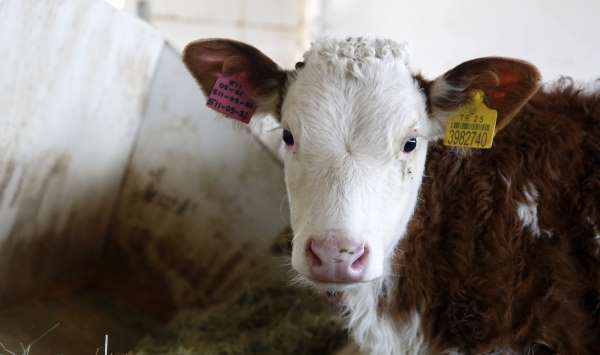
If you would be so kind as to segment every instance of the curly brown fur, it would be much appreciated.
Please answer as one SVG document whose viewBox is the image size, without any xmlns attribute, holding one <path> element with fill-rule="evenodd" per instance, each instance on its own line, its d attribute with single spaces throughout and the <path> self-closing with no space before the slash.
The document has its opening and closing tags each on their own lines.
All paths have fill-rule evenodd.
<svg viewBox="0 0 600 355">
<path fill-rule="evenodd" d="M 504 130 L 496 136 L 492 150 L 477 150 L 465 156 L 437 143 L 430 147 L 419 203 L 406 238 L 399 243 L 395 260 L 395 272 L 399 278 L 397 312 L 399 317 L 414 308 L 420 311 L 428 341 L 439 351 L 455 347 L 465 354 L 487 353 L 504 349 L 525 354 L 600 354 L 600 172 L 600 93 L 587 94 L 564 78 L 554 89 L 537 93 Z M 537 190 L 537 209 L 540 234 L 536 235 L 522 223 L 516 212 L 519 203 L 526 203 L 531 185 Z"/>
</svg>

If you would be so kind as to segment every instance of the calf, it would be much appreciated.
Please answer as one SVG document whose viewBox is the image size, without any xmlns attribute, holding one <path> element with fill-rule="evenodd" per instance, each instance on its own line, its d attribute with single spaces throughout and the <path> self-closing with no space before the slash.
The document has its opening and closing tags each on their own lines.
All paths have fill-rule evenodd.
<svg viewBox="0 0 600 355">
<path fill-rule="evenodd" d="M 218 39 L 193 42 L 185 50 L 184 61 L 207 95 L 211 96 L 213 106 L 242 121 L 248 116 L 216 103 L 216 79 L 229 80 L 241 89 L 240 95 L 249 98 L 248 109 L 273 114 L 280 122 L 283 133 L 282 151 L 293 233 L 292 265 L 301 281 L 340 298 L 349 330 L 363 351 L 374 354 L 459 354 L 521 353 L 600 354 L 600 94 L 582 91 L 566 80 L 539 91 L 540 76 L 535 67 L 525 61 L 494 57 L 471 60 L 430 81 L 410 71 L 405 46 L 388 40 L 353 38 L 342 40 L 327 39 L 315 42 L 294 70 L 284 71 L 255 48 L 238 42 Z M 465 110 L 491 118 L 484 129 L 491 136 L 453 139 L 448 122 Z M 494 135 L 492 149 L 473 149 L 464 145 L 486 147 Z"/>
</svg>

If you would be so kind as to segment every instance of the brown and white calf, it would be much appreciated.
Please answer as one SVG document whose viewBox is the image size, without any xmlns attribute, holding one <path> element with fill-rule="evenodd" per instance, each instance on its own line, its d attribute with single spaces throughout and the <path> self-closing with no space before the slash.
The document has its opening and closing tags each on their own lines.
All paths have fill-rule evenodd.
<svg viewBox="0 0 600 355">
<path fill-rule="evenodd" d="M 392 41 L 357 38 L 316 41 L 295 70 L 285 71 L 252 46 L 229 40 L 205 40 L 191 43 L 185 50 L 184 61 L 207 95 L 219 76 L 243 75 L 245 90 L 257 101 L 258 110 L 277 116 L 283 130 L 282 152 L 294 234 L 292 264 L 300 279 L 322 291 L 340 291 L 350 332 L 363 351 L 373 354 L 436 354 L 521 353 L 600 354 L 600 93 L 580 90 L 566 81 L 538 91 L 540 76 L 534 65 L 518 60 L 493 57 L 467 61 L 430 82 L 410 71 L 405 46 Z M 449 117 L 456 109 L 468 103 L 474 89 L 484 93 L 486 105 L 497 111 L 496 135 L 491 149 L 449 148 L 440 143 Z"/>
</svg>

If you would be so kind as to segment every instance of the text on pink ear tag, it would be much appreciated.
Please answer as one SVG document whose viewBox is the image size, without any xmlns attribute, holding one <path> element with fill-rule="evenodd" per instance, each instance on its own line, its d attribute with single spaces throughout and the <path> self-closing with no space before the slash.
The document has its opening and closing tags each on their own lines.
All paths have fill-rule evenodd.
<svg viewBox="0 0 600 355">
<path fill-rule="evenodd" d="M 246 79 L 244 74 L 239 74 L 228 76 L 220 74 L 215 83 L 211 91 L 207 101 L 207 106 L 212 109 L 221 113 L 231 118 L 245 123 L 249 123 L 255 111 L 257 106 L 255 102 L 249 95 L 245 88 L 247 87 Z"/>
</svg>

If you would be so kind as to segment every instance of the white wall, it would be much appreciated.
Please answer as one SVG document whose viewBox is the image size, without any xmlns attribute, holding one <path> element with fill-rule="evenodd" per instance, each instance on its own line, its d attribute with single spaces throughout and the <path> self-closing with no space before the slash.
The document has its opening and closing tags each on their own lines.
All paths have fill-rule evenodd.
<svg viewBox="0 0 600 355">
<path fill-rule="evenodd" d="M 529 60 L 540 68 L 546 80 L 554 79 L 561 75 L 568 75 L 578 79 L 594 79 L 600 77 L 600 53 L 598 37 L 600 30 L 600 0 L 526 0 L 485 1 L 477 0 L 427 0 L 417 1 L 395 0 L 253 0 L 227 0 L 218 2 L 205 0 L 108 0 L 123 3 L 132 11 L 138 1 L 145 1 L 149 6 L 150 20 L 178 49 L 194 38 L 223 36 L 234 38 L 254 44 L 285 66 L 292 66 L 315 36 L 324 35 L 344 36 L 353 35 L 366 35 L 386 37 L 408 42 L 412 50 L 413 66 L 431 78 L 465 60 L 480 56 L 497 55 L 517 57 Z"/>
<path fill-rule="evenodd" d="M 516 57 L 528 60 L 537 65 L 546 80 L 557 78 L 561 74 L 580 79 L 591 79 L 600 78 L 600 1 L 596 0 L 513 0 L 493 1 L 471 0 L 422 0 L 418 1 L 392 0 L 323 0 L 322 34 L 341 36 L 352 35 L 364 35 L 381 36 L 408 42 L 411 49 L 413 68 L 420 69 L 428 77 L 436 76 L 462 61 L 480 56 L 499 55 Z"/>
<path fill-rule="evenodd" d="M 124 0 L 125 9 L 135 12 L 140 2 L 145 3 L 147 20 L 168 38 L 175 48 L 181 50 L 186 44 L 195 39 L 221 37 L 237 39 L 256 46 L 284 67 L 293 67 L 309 43 L 312 25 L 318 6 L 318 0 L 223 0 L 219 1 L 199 0 Z M 114 3 L 118 0 L 108 0 Z"/>
</svg>

